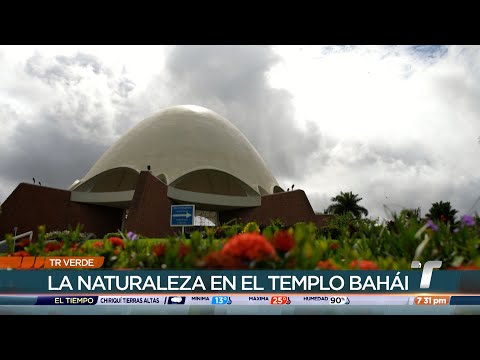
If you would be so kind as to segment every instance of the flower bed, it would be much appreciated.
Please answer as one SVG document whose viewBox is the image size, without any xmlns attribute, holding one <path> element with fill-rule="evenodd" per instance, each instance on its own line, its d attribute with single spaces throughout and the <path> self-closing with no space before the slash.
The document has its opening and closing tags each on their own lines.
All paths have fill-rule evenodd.
<svg viewBox="0 0 480 360">
<path fill-rule="evenodd" d="M 131 232 L 124 234 L 109 234 L 103 239 L 90 239 L 80 234 L 79 230 L 56 234 L 55 240 L 45 234 L 45 228 L 40 226 L 38 240 L 31 244 L 28 240 L 18 241 L 14 249 L 10 236 L 11 251 L 3 256 L 105 256 L 104 268 L 127 269 L 145 268 L 168 269 L 319 269 L 331 270 L 352 269 L 374 270 L 378 269 L 395 270 L 410 269 L 411 260 L 423 262 L 431 260 L 442 260 L 446 269 L 478 269 L 480 265 L 479 219 L 466 215 L 454 226 L 445 223 L 421 222 L 400 217 L 385 225 L 369 219 L 360 220 L 347 217 L 337 217 L 327 228 L 317 229 L 313 224 L 299 223 L 287 229 L 277 224 L 261 228 L 253 223 L 241 226 L 206 228 L 204 233 L 194 232 L 188 237 L 172 237 L 164 239 L 150 239 Z"/>
</svg>

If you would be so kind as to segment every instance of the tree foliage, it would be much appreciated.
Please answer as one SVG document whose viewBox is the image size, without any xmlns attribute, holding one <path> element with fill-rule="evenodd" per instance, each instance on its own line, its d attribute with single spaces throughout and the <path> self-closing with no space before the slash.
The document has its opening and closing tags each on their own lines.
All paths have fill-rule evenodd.
<svg viewBox="0 0 480 360">
<path fill-rule="evenodd" d="M 361 215 L 368 216 L 368 210 L 360 205 L 358 203 L 363 199 L 359 197 L 358 198 L 358 194 L 354 194 L 350 191 L 351 192 L 342 192 L 334 197 L 331 198 L 332 204 L 326 209 L 326 213 L 329 214 L 341 215 L 349 212 L 352 213 L 355 218 L 361 218 Z"/>
<path fill-rule="evenodd" d="M 455 224 L 456 221 L 455 218 L 458 211 L 451 206 L 450 202 L 445 202 L 442 201 L 433 203 L 429 211 L 426 215 L 427 218 L 433 221 L 439 221 L 452 224 Z"/>
</svg>

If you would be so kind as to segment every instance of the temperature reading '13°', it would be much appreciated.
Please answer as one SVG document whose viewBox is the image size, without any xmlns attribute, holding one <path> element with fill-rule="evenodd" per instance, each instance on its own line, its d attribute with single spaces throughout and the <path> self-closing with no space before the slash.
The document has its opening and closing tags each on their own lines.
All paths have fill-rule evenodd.
<svg viewBox="0 0 480 360">
<path fill-rule="evenodd" d="M 217 305 L 228 305 L 232 303 L 230 297 L 226 296 L 213 296 L 212 299 L 212 304 Z"/>
</svg>

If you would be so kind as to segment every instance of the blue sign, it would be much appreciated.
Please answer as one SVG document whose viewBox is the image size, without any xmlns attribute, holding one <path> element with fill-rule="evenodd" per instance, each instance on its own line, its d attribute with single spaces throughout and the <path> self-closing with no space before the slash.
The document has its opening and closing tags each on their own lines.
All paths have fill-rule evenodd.
<svg viewBox="0 0 480 360">
<path fill-rule="evenodd" d="M 172 205 L 171 208 L 170 226 L 194 226 L 195 210 L 195 205 Z"/>
</svg>

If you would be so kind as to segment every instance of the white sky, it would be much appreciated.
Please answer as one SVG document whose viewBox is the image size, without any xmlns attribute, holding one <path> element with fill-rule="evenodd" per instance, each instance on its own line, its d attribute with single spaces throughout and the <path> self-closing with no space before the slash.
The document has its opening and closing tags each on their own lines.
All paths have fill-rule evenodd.
<svg viewBox="0 0 480 360">
<path fill-rule="evenodd" d="M 33 176 L 52 186 L 65 188 L 86 172 L 109 145 L 130 127 L 154 111 L 166 106 L 194 102 L 211 108 L 229 119 L 247 136 L 269 165 L 280 184 L 285 189 L 292 184 L 306 192 L 315 210 L 322 211 L 330 204 L 329 198 L 341 191 L 353 191 L 363 198 L 361 205 L 365 206 L 373 217 L 385 217 L 384 205 L 393 210 L 409 207 L 421 207 L 424 214 L 435 201 L 449 201 L 462 213 L 467 212 L 480 195 L 480 172 L 477 165 L 480 154 L 480 82 L 480 48 L 473 46 L 424 47 L 396 46 L 318 46 L 232 47 L 106 46 L 0 46 L 0 201 L 4 201 L 19 182 L 31 182 Z"/>
</svg>

